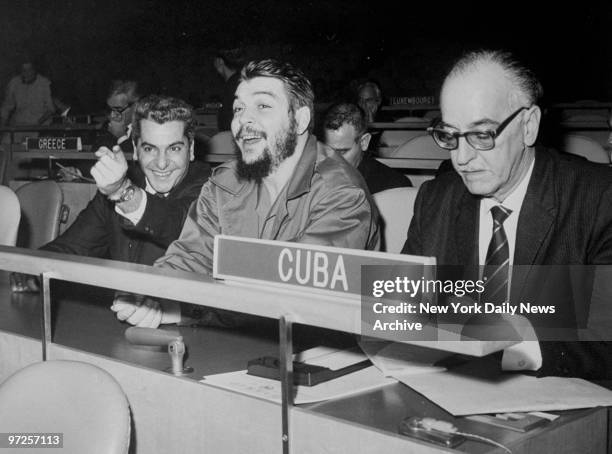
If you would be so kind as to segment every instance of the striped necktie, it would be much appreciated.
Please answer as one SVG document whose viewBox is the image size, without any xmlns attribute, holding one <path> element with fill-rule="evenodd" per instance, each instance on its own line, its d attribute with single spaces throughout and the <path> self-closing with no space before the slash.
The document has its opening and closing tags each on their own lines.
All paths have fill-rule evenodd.
<svg viewBox="0 0 612 454">
<path fill-rule="evenodd" d="M 483 273 L 483 277 L 485 289 L 481 296 L 481 302 L 499 304 L 507 302 L 508 298 L 509 264 L 509 246 L 507 237 L 503 227 L 503 223 L 511 213 L 512 211 L 500 205 L 496 205 L 491 208 L 491 212 L 493 219 L 493 234 L 488 249 Z"/>
</svg>

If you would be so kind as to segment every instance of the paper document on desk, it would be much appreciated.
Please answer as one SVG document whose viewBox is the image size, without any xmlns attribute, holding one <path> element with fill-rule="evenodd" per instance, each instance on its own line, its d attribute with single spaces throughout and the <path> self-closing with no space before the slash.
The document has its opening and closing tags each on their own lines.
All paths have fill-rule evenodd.
<svg viewBox="0 0 612 454">
<path fill-rule="evenodd" d="M 301 404 L 317 402 L 350 395 L 360 392 L 378 388 L 388 384 L 395 383 L 395 380 L 385 378 L 381 372 L 373 366 L 366 368 L 311 387 L 303 386 L 294 387 L 294 404 Z M 261 398 L 272 402 L 281 403 L 281 381 L 248 375 L 246 370 L 206 376 L 203 383 Z"/>
<path fill-rule="evenodd" d="M 306 363 L 310 365 L 324 367 L 334 371 L 359 363 L 368 359 L 358 346 L 348 349 L 340 350 L 326 346 L 318 346 L 293 355 L 293 360 L 299 362 Z"/>
<path fill-rule="evenodd" d="M 445 367 L 434 365 L 439 361 L 452 354 L 444 351 L 425 348 L 419 346 L 393 342 L 379 342 L 366 340 L 368 341 L 361 341 L 359 345 L 370 360 L 386 377 L 395 377 L 405 375 L 428 373 L 447 370 Z"/>
<path fill-rule="evenodd" d="M 520 374 L 476 373 L 470 365 L 443 372 L 397 377 L 402 383 L 406 384 L 455 416 L 477 414 L 495 413 L 562 410 L 612 405 L 612 391 L 578 378 L 547 377 L 539 378 Z"/>
</svg>

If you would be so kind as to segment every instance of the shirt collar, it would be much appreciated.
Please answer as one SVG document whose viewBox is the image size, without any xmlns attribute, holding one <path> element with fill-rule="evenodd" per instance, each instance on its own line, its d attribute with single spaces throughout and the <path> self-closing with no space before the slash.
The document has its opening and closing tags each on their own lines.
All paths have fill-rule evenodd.
<svg viewBox="0 0 612 454">
<path fill-rule="evenodd" d="M 491 197 L 487 197 L 482 199 L 486 212 L 489 212 L 492 207 L 498 205 L 502 205 L 513 213 L 519 213 L 524 199 L 527 192 L 528 185 L 534 168 L 535 159 L 533 159 L 526 173 L 518 184 L 511 193 L 507 196 L 505 200 L 501 203 Z"/>
</svg>

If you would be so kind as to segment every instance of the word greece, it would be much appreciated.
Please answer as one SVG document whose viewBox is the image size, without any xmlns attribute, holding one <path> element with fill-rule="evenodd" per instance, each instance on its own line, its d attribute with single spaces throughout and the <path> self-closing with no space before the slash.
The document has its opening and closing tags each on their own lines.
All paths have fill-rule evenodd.
<svg viewBox="0 0 612 454">
<path fill-rule="evenodd" d="M 372 288 L 372 296 L 379 298 L 388 293 L 405 293 L 412 298 L 421 293 L 437 293 L 454 294 L 457 298 L 473 292 L 482 293 L 484 290 L 484 281 L 480 280 L 475 281 L 469 280 L 433 280 L 422 278 L 415 280 L 405 277 L 397 277 L 393 280 L 374 280 Z"/>
</svg>

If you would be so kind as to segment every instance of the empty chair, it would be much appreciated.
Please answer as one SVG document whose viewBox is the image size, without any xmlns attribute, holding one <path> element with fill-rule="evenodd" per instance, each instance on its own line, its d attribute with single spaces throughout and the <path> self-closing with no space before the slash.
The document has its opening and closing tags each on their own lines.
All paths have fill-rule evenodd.
<svg viewBox="0 0 612 454">
<path fill-rule="evenodd" d="M 15 193 L 9 188 L 5 186 L 0 186 L 0 211 L 2 212 L 2 216 L 0 216 L 0 245 L 9 246 L 15 246 L 16 244 L 17 236 L 21 214 L 19 201 Z"/>
<path fill-rule="evenodd" d="M 381 250 L 386 252 L 395 253 L 400 253 L 406 240 L 408 230 L 413 214 L 414 204 L 418 189 L 413 187 L 402 187 L 385 190 L 372 195 L 382 218 L 382 239 Z"/>
<path fill-rule="evenodd" d="M 591 123 L 595 125 L 607 125 L 609 116 L 607 108 L 592 108 L 590 109 L 587 108 L 583 109 L 567 109 L 562 111 L 561 120 L 568 123 L 575 122 Z"/>
<path fill-rule="evenodd" d="M 429 121 L 421 117 L 411 116 L 406 116 L 404 117 L 400 117 L 393 121 L 396 123 L 421 123 L 426 126 L 430 125 L 429 124 Z"/>
<path fill-rule="evenodd" d="M 59 226 L 62 215 L 63 201 L 63 194 L 59 185 L 54 181 L 47 180 L 28 183 L 15 190 L 21 206 L 21 219 L 17 241 L 17 246 L 35 249 L 40 247 L 56 238 L 59 233 Z"/>
<path fill-rule="evenodd" d="M 436 144 L 431 136 L 427 134 L 416 137 L 404 143 L 400 146 L 390 155 L 387 157 L 400 158 L 423 159 L 432 159 L 441 160 L 450 159 L 450 151 L 441 148 Z"/>
<path fill-rule="evenodd" d="M 421 136 L 427 133 L 423 130 L 384 130 L 381 135 L 380 141 L 379 145 L 386 147 L 397 147 L 409 140 L 416 137 Z"/>
<path fill-rule="evenodd" d="M 56 450 L 65 454 L 123 454 L 128 452 L 130 436 L 130 411 L 127 399 L 121 387 L 109 373 L 91 364 L 74 361 L 47 361 L 30 365 L 13 374 L 0 385 L 0 426 L 4 431 L 14 433 L 63 433 L 63 448 Z M 23 449 L 2 449 L 3 453 L 23 453 Z"/>
<path fill-rule="evenodd" d="M 236 149 L 236 145 L 231 131 L 223 131 L 216 134 L 210 138 L 209 145 L 209 153 L 216 154 L 228 154 L 233 155 Z"/>
<path fill-rule="evenodd" d="M 587 137 L 592 139 L 603 147 L 606 148 L 610 146 L 610 140 L 611 134 L 609 130 L 601 128 L 603 129 L 594 129 L 590 130 L 584 129 L 585 130 L 577 129 L 572 129 L 571 132 L 572 135 L 577 135 Z"/>
<path fill-rule="evenodd" d="M 422 129 L 414 130 L 383 130 L 379 143 L 380 146 L 389 147 L 396 147 L 413 138 L 426 134 L 425 129 L 430 125 L 430 120 L 418 117 L 402 117 L 394 121 L 397 123 L 409 123 L 413 125 L 417 124 L 422 126 Z"/>
<path fill-rule="evenodd" d="M 610 164 L 610 156 L 603 146 L 592 138 L 580 135 L 570 134 L 563 137 L 563 143 L 562 148 L 566 152 L 584 157 L 590 161 L 597 163 Z"/>
<path fill-rule="evenodd" d="M 410 180 L 415 188 L 419 188 L 423 183 L 436 177 L 434 172 L 436 171 L 432 170 L 428 173 L 421 173 L 423 172 L 415 173 L 406 173 L 406 175 Z"/>
<path fill-rule="evenodd" d="M 426 111 L 423 115 L 423 118 L 425 118 L 431 121 L 432 120 L 439 118 L 441 115 L 441 113 L 439 109 L 435 110 L 430 110 Z"/>
</svg>

